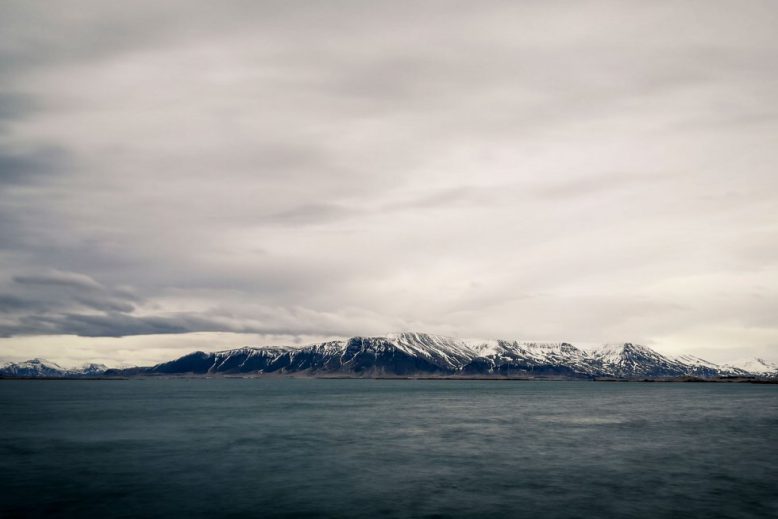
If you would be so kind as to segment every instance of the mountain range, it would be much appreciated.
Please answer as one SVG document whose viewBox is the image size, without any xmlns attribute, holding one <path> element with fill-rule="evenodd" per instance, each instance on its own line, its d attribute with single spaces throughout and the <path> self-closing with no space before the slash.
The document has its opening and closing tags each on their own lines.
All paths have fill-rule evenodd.
<svg viewBox="0 0 778 519">
<path fill-rule="evenodd" d="M 349 339 L 325 342 L 302 347 L 274 346 L 240 348 L 208 353 L 199 351 L 154 366 L 111 369 L 99 364 L 88 364 L 78 369 L 67 369 L 40 359 L 0 366 L 0 377 L 107 377 L 199 375 L 291 375 L 369 377 L 439 377 L 596 378 L 641 379 L 689 377 L 743 377 L 778 378 L 778 365 L 762 359 L 756 359 L 737 365 L 720 365 L 687 355 L 674 357 L 663 355 L 645 346 L 627 343 L 584 349 L 565 342 L 557 343 L 492 340 L 466 340 L 422 333 L 401 333 L 375 337 L 353 337 Z"/>
<path fill-rule="evenodd" d="M 43 378 L 82 377 L 99 376 L 105 373 L 109 368 L 103 364 L 89 363 L 76 368 L 64 368 L 53 362 L 44 359 L 36 358 L 27 361 L 0 365 L 0 377 L 39 377 Z"/>
</svg>

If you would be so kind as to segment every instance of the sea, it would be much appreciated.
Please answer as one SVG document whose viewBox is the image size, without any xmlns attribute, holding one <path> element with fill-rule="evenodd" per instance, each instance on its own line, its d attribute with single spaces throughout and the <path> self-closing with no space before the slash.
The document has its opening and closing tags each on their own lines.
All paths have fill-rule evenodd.
<svg viewBox="0 0 778 519">
<path fill-rule="evenodd" d="M 778 518 L 778 385 L 719 383 L 617 383 L 578 381 L 397 380 L 285 378 L 224 379 L 0 380 L 0 517 L 179 518 L 221 517 L 356 518 Z"/>
</svg>

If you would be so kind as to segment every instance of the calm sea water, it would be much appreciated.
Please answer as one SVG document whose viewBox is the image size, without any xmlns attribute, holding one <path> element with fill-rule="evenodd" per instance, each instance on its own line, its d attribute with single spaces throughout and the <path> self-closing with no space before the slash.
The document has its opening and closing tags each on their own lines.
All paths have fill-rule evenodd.
<svg viewBox="0 0 778 519">
<path fill-rule="evenodd" d="M 671 517 L 778 517 L 778 386 L 735 384 L 659 384 L 639 383 L 242 379 L 67 381 L 0 381 L 0 516 L 183 517 L 591 517 L 648 518 Z"/>
</svg>

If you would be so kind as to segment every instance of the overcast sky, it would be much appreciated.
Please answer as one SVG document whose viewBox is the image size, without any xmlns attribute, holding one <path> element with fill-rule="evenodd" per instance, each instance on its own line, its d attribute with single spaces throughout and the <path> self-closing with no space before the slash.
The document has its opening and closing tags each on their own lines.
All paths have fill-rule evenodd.
<svg viewBox="0 0 778 519">
<path fill-rule="evenodd" d="M 157 362 L 187 351 L 244 345 L 306 343 L 320 338 L 414 330 L 462 337 L 644 343 L 666 353 L 693 353 L 717 362 L 757 356 L 778 361 L 778 7 L 773 0 L 566 2 L 534 1 L 407 2 L 395 1 L 45 2 L 5 0 L 0 11 L 0 359 L 18 360 L 41 356 L 70 365 L 92 359 L 113 365 Z"/>
</svg>

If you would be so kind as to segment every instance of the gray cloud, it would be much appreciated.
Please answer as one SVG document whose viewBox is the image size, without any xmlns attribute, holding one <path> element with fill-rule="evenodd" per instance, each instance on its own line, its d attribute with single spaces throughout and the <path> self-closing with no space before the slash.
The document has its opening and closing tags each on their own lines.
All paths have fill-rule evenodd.
<svg viewBox="0 0 778 519">
<path fill-rule="evenodd" d="M 35 100 L 30 96 L 18 93 L 10 92 L 4 92 L 0 91 L 0 134 L 4 130 L 7 125 L 13 121 L 25 118 L 38 109 Z"/>
<path fill-rule="evenodd" d="M 361 211 L 334 204 L 322 203 L 316 203 L 295 207 L 270 215 L 266 218 L 261 219 L 265 222 L 275 222 L 286 225 L 314 224 L 341 219 L 360 213 Z"/>
<path fill-rule="evenodd" d="M 44 335 L 48 334 L 61 335 L 74 335 L 86 337 L 119 337 L 130 335 L 170 334 L 194 332 L 199 331 L 224 331 L 225 326 L 217 322 L 192 316 L 183 315 L 172 317 L 137 317 L 123 313 L 113 312 L 108 312 L 101 314 L 70 314 L 39 316 L 27 316 L 16 325 L 0 327 L 0 334 L 7 336 L 22 334 Z"/>
<path fill-rule="evenodd" d="M 28 2 L 4 2 L 0 8 L 0 325 L 8 349 L 29 344 L 24 336 L 47 334 L 110 337 L 149 335 L 149 352 L 157 334 L 226 333 L 305 335 L 376 333 L 412 328 L 457 335 L 640 341 L 715 358 L 709 351 L 778 352 L 778 328 L 768 318 L 775 313 L 778 203 L 775 96 L 778 87 L 776 21 L 771 2 L 520 2 L 236 2 L 107 3 L 77 0 L 54 9 Z"/>
<path fill-rule="evenodd" d="M 67 159 L 63 151 L 52 147 L 44 147 L 32 150 L 0 150 L 0 190 L 14 184 L 26 184 L 41 180 L 43 176 L 52 175 L 58 168 L 61 172 L 67 165 Z"/>
<path fill-rule="evenodd" d="M 71 287 L 81 289 L 103 289 L 102 285 L 87 275 L 73 272 L 65 272 L 53 270 L 48 272 L 24 275 L 13 276 L 13 281 L 18 284 L 27 285 L 54 286 L 60 286 Z"/>
<path fill-rule="evenodd" d="M 10 313 L 20 311 L 30 310 L 32 305 L 25 298 L 9 294 L 0 294 L 0 313 Z"/>
<path fill-rule="evenodd" d="M 17 326 L 0 326 L 0 336 L 27 335 L 75 335 L 83 337 L 119 337 L 139 335 L 155 335 L 180 334 L 198 332 L 225 332 L 254 334 L 298 335 L 309 330 L 305 325 L 290 328 L 271 324 L 266 325 L 246 324 L 231 322 L 224 319 L 210 319 L 201 315 L 184 313 L 162 316 L 135 316 L 118 312 L 106 312 L 101 314 L 67 314 L 36 317 L 25 317 Z M 320 328 L 317 333 L 341 335 L 348 333 L 343 329 Z"/>
<path fill-rule="evenodd" d="M 52 270 L 13 275 L 0 292 L 0 313 L 4 314 L 2 321 L 2 333 L 7 336 L 32 334 L 71 333 L 76 329 L 80 330 L 79 335 L 96 336 L 88 332 L 87 325 L 96 317 L 95 313 L 106 316 L 130 315 L 143 300 L 126 287 L 111 288 L 103 285 L 89 276 L 81 273 Z M 95 330 L 100 321 L 95 321 Z M 99 329 L 105 331 L 105 326 Z"/>
</svg>

